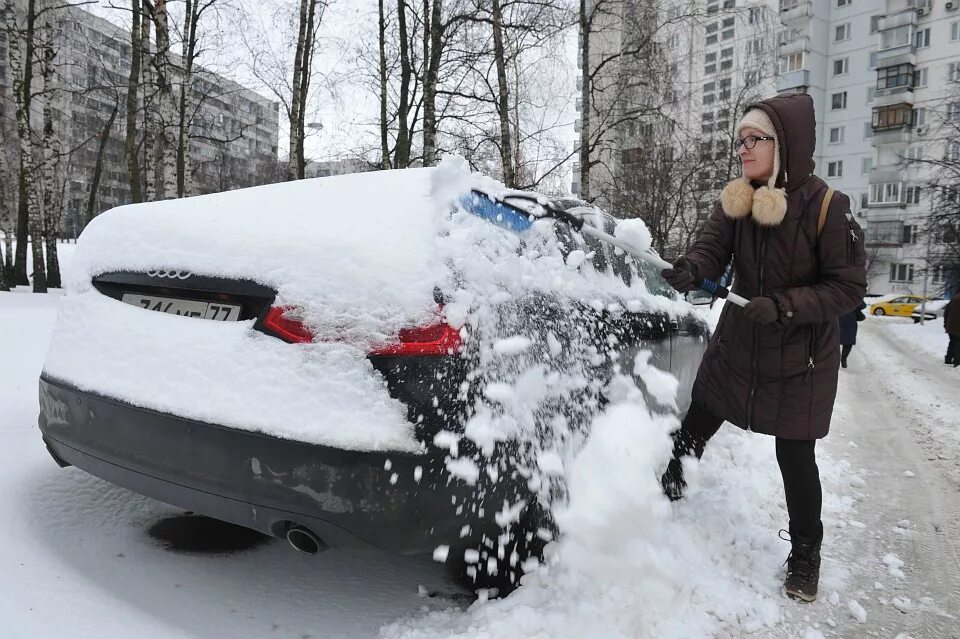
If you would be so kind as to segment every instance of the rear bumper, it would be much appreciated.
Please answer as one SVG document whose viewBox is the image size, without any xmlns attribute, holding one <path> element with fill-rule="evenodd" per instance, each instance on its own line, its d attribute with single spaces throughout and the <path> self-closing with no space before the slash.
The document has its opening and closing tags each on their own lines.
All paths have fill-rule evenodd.
<svg viewBox="0 0 960 639">
<path fill-rule="evenodd" d="M 55 461 L 72 465 L 112 483 L 173 505 L 280 537 L 292 523 L 309 527 L 330 546 L 371 546 L 402 553 L 430 552 L 438 543 L 456 543 L 464 520 L 456 515 L 450 497 L 459 490 L 457 482 L 448 483 L 443 471 L 443 452 L 435 450 L 423 455 L 351 451 L 309 444 L 179 418 L 82 391 L 62 382 L 41 378 L 39 428 Z"/>
</svg>

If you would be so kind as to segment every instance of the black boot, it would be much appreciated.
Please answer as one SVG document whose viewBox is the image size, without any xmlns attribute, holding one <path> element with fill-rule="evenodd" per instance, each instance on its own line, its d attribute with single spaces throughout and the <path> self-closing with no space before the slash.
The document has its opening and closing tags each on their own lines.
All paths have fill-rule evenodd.
<svg viewBox="0 0 960 639">
<path fill-rule="evenodd" d="M 784 585 L 786 593 L 791 598 L 805 602 L 812 602 L 816 599 L 818 588 L 821 558 L 820 551 L 823 534 L 821 525 L 819 534 L 811 537 L 805 537 L 793 532 L 789 533 L 792 549 L 786 561 L 787 567 Z"/>
<path fill-rule="evenodd" d="M 683 474 L 682 465 L 679 459 L 673 458 L 669 463 L 666 471 L 661 478 L 661 484 L 665 495 L 672 501 L 677 501 L 682 498 L 686 483 L 683 478 Z"/>
<path fill-rule="evenodd" d="M 847 359 L 846 356 L 842 356 L 841 359 L 841 364 L 842 368 L 846 369 L 848 367 L 847 363 Z"/>
</svg>

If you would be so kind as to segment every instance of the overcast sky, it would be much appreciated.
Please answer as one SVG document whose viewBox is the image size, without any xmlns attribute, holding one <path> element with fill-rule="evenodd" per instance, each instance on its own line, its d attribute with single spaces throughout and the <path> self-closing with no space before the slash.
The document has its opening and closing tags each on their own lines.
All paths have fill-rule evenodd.
<svg viewBox="0 0 960 639">
<path fill-rule="evenodd" d="M 316 159 L 331 159 L 349 156 L 367 140 L 376 140 L 376 126 L 379 109 L 376 96 L 363 87 L 356 72 L 358 52 L 363 39 L 376 37 L 376 0 L 333 0 L 327 10 L 321 27 L 315 64 L 317 75 L 312 87 L 308 135 L 306 155 Z M 255 62 L 251 49 L 269 52 L 287 65 L 286 82 L 292 74 L 292 53 L 291 39 L 295 37 L 297 3 L 293 0 L 217 0 L 221 7 L 216 14 L 204 17 L 206 49 L 198 61 L 205 68 L 241 83 L 272 100 L 276 99 L 267 83 L 260 81 L 253 69 Z M 86 8 L 129 30 L 130 12 L 121 0 L 98 0 Z M 280 139 L 281 157 L 286 154 L 288 122 L 281 105 L 280 118 Z M 557 105 L 565 120 L 570 122 L 570 144 L 574 139 L 572 122 L 575 115 L 569 106 Z M 569 37 L 567 51 L 572 73 L 576 57 L 576 39 Z M 169 0 L 172 13 L 179 14 L 183 6 L 181 0 Z M 328 84 L 322 78 L 331 78 Z"/>
</svg>

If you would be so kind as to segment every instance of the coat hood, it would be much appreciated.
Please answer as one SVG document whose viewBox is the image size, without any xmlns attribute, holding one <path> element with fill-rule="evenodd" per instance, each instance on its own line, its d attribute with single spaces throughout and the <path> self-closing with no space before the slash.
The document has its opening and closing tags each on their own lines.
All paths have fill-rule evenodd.
<svg viewBox="0 0 960 639">
<path fill-rule="evenodd" d="M 788 94 L 774 97 L 749 105 L 746 110 L 757 109 L 762 110 L 770 119 L 774 126 L 779 143 L 779 169 L 775 186 L 790 192 L 802 185 L 814 173 L 814 162 L 813 157 L 816 144 L 816 123 L 813 99 L 808 94 Z"/>
<path fill-rule="evenodd" d="M 816 141 L 816 122 L 812 98 L 804 93 L 778 96 L 749 105 L 744 111 L 758 110 L 764 113 L 772 123 L 777 140 L 777 156 L 774 165 L 777 175 L 768 183 L 757 188 L 744 177 L 732 181 L 722 191 L 720 197 L 722 208 L 729 217 L 736 219 L 744 218 L 750 215 L 757 224 L 766 227 L 776 227 L 783 221 L 787 211 L 787 195 L 801 186 L 813 175 L 814 165 L 813 157 Z"/>
</svg>

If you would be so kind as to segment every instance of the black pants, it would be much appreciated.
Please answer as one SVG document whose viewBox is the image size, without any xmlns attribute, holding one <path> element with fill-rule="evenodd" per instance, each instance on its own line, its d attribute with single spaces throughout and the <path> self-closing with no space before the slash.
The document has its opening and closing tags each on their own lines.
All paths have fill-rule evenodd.
<svg viewBox="0 0 960 639">
<path fill-rule="evenodd" d="M 783 480 L 790 522 L 789 526 L 792 537 L 819 537 L 822 532 L 821 520 L 822 492 L 815 456 L 815 440 L 792 440 L 776 438 L 776 456 Z M 706 443 L 719 429 L 724 420 L 713 415 L 703 406 L 695 402 L 691 406 L 679 429 L 673 436 L 674 440 L 673 457 L 663 478 L 664 489 L 671 498 L 679 498 L 684 486 L 680 458 L 686 455 L 702 456 Z"/>
<path fill-rule="evenodd" d="M 954 335 L 948 334 L 949 338 L 948 349 L 945 358 L 945 363 L 957 365 L 960 364 L 960 335 Z"/>
<path fill-rule="evenodd" d="M 853 345 L 841 345 L 841 361 L 846 362 L 850 353 L 852 352 Z"/>
</svg>

